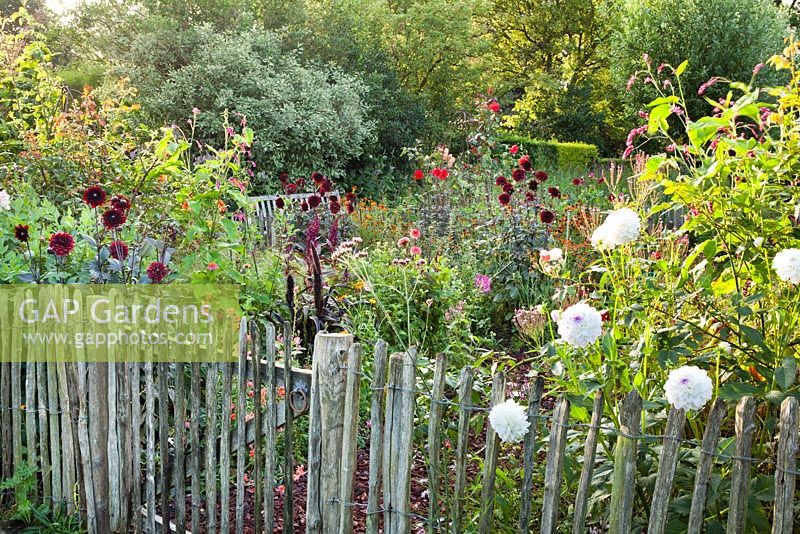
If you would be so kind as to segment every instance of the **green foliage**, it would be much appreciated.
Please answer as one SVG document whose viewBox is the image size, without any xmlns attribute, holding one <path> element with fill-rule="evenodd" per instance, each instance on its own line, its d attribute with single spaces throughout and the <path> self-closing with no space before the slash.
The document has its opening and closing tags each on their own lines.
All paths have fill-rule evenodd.
<svg viewBox="0 0 800 534">
<path fill-rule="evenodd" d="M 626 82 L 640 69 L 643 55 L 648 54 L 654 69 L 663 63 L 676 66 L 687 59 L 689 66 L 682 80 L 689 116 L 693 118 L 705 115 L 706 103 L 695 93 L 701 85 L 713 76 L 736 80 L 750 80 L 754 66 L 778 51 L 788 25 L 786 18 L 781 10 L 768 0 L 627 0 L 623 5 L 619 29 L 612 37 L 614 83 L 626 105 L 627 115 L 631 117 L 657 94 L 651 85 L 641 83 L 647 75 L 642 73 L 629 91 L 625 91 Z M 724 94 L 721 89 L 712 88 L 707 94 L 715 100 Z M 735 38 L 735 51 L 730 45 Z"/>
<path fill-rule="evenodd" d="M 564 169 L 582 171 L 598 161 L 598 148 L 594 145 L 576 142 L 569 142 L 549 141 L 534 139 L 525 136 L 512 133 L 506 133 L 499 136 L 499 141 L 510 146 L 517 145 L 523 153 L 527 153 L 537 167 L 549 169 Z"/>
</svg>

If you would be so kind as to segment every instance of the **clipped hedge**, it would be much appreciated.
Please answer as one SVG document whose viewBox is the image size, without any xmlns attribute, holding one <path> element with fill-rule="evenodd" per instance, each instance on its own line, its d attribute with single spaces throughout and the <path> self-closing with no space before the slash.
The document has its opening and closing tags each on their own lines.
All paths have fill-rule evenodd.
<svg viewBox="0 0 800 534">
<path fill-rule="evenodd" d="M 585 169 L 597 161 L 599 157 L 599 152 L 597 146 L 590 144 L 575 142 L 564 142 L 540 140 L 512 133 L 505 133 L 499 135 L 499 141 L 509 145 L 518 145 L 521 152 L 527 153 L 537 167 L 553 169 Z"/>
</svg>

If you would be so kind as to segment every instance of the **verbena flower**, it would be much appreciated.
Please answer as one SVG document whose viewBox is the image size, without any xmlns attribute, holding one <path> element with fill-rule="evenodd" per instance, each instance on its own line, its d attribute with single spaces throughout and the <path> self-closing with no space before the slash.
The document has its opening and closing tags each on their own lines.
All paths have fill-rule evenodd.
<svg viewBox="0 0 800 534">
<path fill-rule="evenodd" d="M 772 266 L 778 276 L 781 280 L 795 284 L 800 283 L 800 249 L 794 248 L 790 248 L 779 251 L 773 260 Z"/>
<path fill-rule="evenodd" d="M 558 320 L 558 332 L 562 339 L 572 346 L 579 348 L 585 347 L 596 341 L 602 335 L 602 316 L 595 308 L 587 304 L 581 302 L 569 307 L 560 314 Z"/>
<path fill-rule="evenodd" d="M 489 411 L 489 421 L 493 429 L 501 440 L 508 443 L 514 443 L 522 441 L 527 433 L 530 425 L 524 408 L 511 399 L 506 401 L 495 406 Z"/>
<path fill-rule="evenodd" d="M 21 242 L 27 242 L 29 238 L 29 226 L 21 224 L 14 227 L 14 234 L 16 239 Z"/>
<path fill-rule="evenodd" d="M 474 281 L 475 286 L 479 291 L 483 293 L 487 293 L 491 291 L 491 279 L 489 276 L 482 274 L 476 274 Z"/>
<path fill-rule="evenodd" d="M 10 201 L 11 201 L 10 195 L 4 190 L 0 190 L 0 209 L 7 211 L 11 209 Z"/>
<path fill-rule="evenodd" d="M 74 248 L 74 239 L 72 235 L 66 232 L 58 232 L 51 235 L 49 242 L 49 248 L 56 256 L 63 257 L 69 255 Z"/>
<path fill-rule="evenodd" d="M 668 402 L 677 409 L 692 410 L 699 410 L 712 398 L 713 390 L 713 384 L 711 379 L 705 371 L 695 366 L 683 366 L 670 372 L 664 388 Z"/>
<path fill-rule="evenodd" d="M 85 204 L 92 208 L 96 208 L 103 205 L 106 201 L 107 195 L 104 189 L 99 185 L 92 185 L 85 190 L 83 196 L 83 200 Z"/>
<path fill-rule="evenodd" d="M 641 221 L 638 214 L 629 208 L 621 208 L 610 213 L 605 220 L 593 233 L 591 239 L 592 245 L 599 250 L 608 250 L 631 242 L 639 237 L 641 229 Z"/>
<path fill-rule="evenodd" d="M 161 262 L 152 262 L 148 267 L 146 272 L 148 276 L 152 282 L 157 284 L 163 281 L 170 272 L 169 268 Z"/>
</svg>

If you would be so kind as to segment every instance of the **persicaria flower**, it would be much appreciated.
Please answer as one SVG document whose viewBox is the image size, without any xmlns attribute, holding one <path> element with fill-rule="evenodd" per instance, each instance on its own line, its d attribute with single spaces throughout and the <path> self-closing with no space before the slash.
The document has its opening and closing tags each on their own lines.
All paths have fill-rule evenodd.
<svg viewBox="0 0 800 534">
<path fill-rule="evenodd" d="M 422 254 L 422 251 L 420 247 L 418 246 L 412 246 L 409 251 L 410 251 L 411 254 L 415 256 L 418 256 Z"/>
<path fill-rule="evenodd" d="M 7 211 L 11 209 L 10 200 L 10 196 L 6 190 L 0 190 L 0 209 Z"/>
<path fill-rule="evenodd" d="M 317 207 L 321 204 L 321 198 L 317 195 L 312 195 L 312 196 L 308 198 L 308 201 L 309 207 L 313 209 Z"/>
<path fill-rule="evenodd" d="M 602 318 L 600 313 L 593 307 L 585 303 L 581 302 L 571 306 L 565 310 L 559 315 L 558 323 L 558 332 L 562 339 L 573 347 L 582 348 L 594 343 L 602 334 Z"/>
<path fill-rule="evenodd" d="M 419 181 L 424 179 L 424 172 L 420 169 L 415 170 L 415 171 L 413 176 L 414 180 Z"/>
<path fill-rule="evenodd" d="M 104 226 L 108 230 L 113 230 L 118 228 L 125 224 L 127 218 L 124 212 L 120 210 L 112 208 L 103 213 L 101 218 Z"/>
<path fill-rule="evenodd" d="M 800 249 L 794 248 L 790 248 L 779 251 L 773 260 L 772 266 L 779 278 L 783 281 L 795 284 L 800 283 Z"/>
<path fill-rule="evenodd" d="M 170 271 L 167 266 L 160 262 L 154 261 L 148 267 L 146 272 L 148 276 L 152 282 L 157 284 L 162 282 L 164 278 L 168 275 Z"/>
<path fill-rule="evenodd" d="M 519 146 L 515 144 L 509 148 L 509 150 L 510 154 L 515 155 L 519 150 Z"/>
<path fill-rule="evenodd" d="M 517 182 L 525 180 L 526 176 L 526 172 L 525 170 L 521 168 L 517 168 L 512 171 L 512 177 L 515 182 Z"/>
<path fill-rule="evenodd" d="M 695 366 L 683 366 L 670 372 L 664 387 L 667 400 L 675 409 L 692 410 L 700 410 L 713 396 L 713 384 L 711 379 L 705 371 Z"/>
<path fill-rule="evenodd" d="M 514 401 L 509 399 L 504 402 L 494 406 L 489 413 L 489 421 L 493 429 L 502 441 L 508 443 L 514 443 L 522 441 L 527 433 L 530 425 L 525 409 Z"/>
<path fill-rule="evenodd" d="M 14 234 L 16 239 L 21 242 L 27 242 L 29 238 L 29 226 L 21 224 L 14 227 Z"/>
<path fill-rule="evenodd" d="M 420 230 L 416 228 L 412 228 L 409 234 L 412 239 L 418 239 L 422 236 Z"/>
<path fill-rule="evenodd" d="M 479 291 L 483 293 L 487 293 L 491 291 L 491 279 L 489 276 L 482 274 L 476 274 L 474 282 L 476 287 Z"/>
<path fill-rule="evenodd" d="M 72 235 L 66 232 L 58 232 L 51 235 L 49 242 L 49 248 L 56 256 L 63 257 L 68 255 L 74 248 L 74 239 Z"/>
<path fill-rule="evenodd" d="M 126 259 L 129 254 L 129 247 L 122 240 L 118 240 L 113 242 L 109 245 L 109 249 L 111 257 L 117 260 L 122 261 Z"/>
<path fill-rule="evenodd" d="M 498 201 L 499 201 L 501 205 L 505 206 L 509 204 L 511 200 L 510 194 L 506 192 L 502 192 L 498 197 Z"/>
<path fill-rule="evenodd" d="M 711 87 L 716 84 L 719 80 L 717 77 L 712 77 L 707 81 L 703 84 L 702 84 L 698 90 L 698 95 L 702 95 Z"/>
<path fill-rule="evenodd" d="M 556 187 L 549 187 L 548 192 L 552 198 L 560 198 L 561 194 L 559 189 Z"/>
<path fill-rule="evenodd" d="M 754 67 L 753 72 L 753 74 L 756 75 L 760 72 L 760 70 L 766 65 L 763 63 L 759 63 Z"/>
<path fill-rule="evenodd" d="M 528 155 L 523 155 L 518 161 L 519 166 L 525 170 L 526 171 L 530 171 L 532 168 L 532 164 Z"/>
<path fill-rule="evenodd" d="M 539 213 L 539 217 L 542 222 L 546 224 L 550 224 L 551 223 L 555 220 L 555 216 L 553 212 L 547 209 L 543 210 Z"/>
<path fill-rule="evenodd" d="M 629 208 L 621 208 L 610 213 L 606 219 L 594 232 L 591 238 L 591 242 L 594 247 L 599 250 L 608 250 L 632 242 L 640 236 L 641 221 L 637 213 Z"/>
<path fill-rule="evenodd" d="M 96 208 L 102 205 L 106 202 L 107 195 L 104 189 L 99 185 L 92 185 L 85 190 L 83 196 L 83 202 L 92 208 Z"/>
</svg>

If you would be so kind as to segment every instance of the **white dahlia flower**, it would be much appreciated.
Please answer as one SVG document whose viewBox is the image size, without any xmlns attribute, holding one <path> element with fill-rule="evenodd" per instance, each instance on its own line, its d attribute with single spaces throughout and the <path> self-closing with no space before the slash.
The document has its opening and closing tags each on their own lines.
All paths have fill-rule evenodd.
<svg viewBox="0 0 800 534">
<path fill-rule="evenodd" d="M 506 401 L 493 407 L 490 411 L 489 416 L 489 421 L 492 427 L 499 437 L 503 442 L 514 443 L 522 441 L 528 430 L 530 424 L 524 408 L 511 399 Z"/>
<path fill-rule="evenodd" d="M 641 220 L 638 214 L 629 208 L 621 208 L 610 213 L 605 220 L 594 232 L 591 238 L 592 245 L 596 248 L 600 250 L 612 249 L 618 246 L 632 242 L 639 237 L 641 229 Z"/>
<path fill-rule="evenodd" d="M 575 347 L 582 348 L 592 343 L 600 337 L 602 333 L 602 316 L 596 309 L 589 305 L 582 302 L 571 306 L 561 313 L 558 320 L 558 333 L 567 343 Z"/>
<path fill-rule="evenodd" d="M 677 409 L 692 410 L 699 410 L 712 398 L 713 388 L 712 380 L 705 371 L 695 366 L 684 366 L 670 372 L 664 388 L 668 402 Z"/>
<path fill-rule="evenodd" d="M 777 253 L 773 261 L 772 266 L 780 279 L 784 281 L 796 284 L 800 283 L 800 249 L 792 248 L 785 249 Z"/>
<path fill-rule="evenodd" d="M 11 201 L 10 195 L 4 190 L 0 190 L 0 209 L 5 210 L 11 210 L 10 200 Z"/>
</svg>

